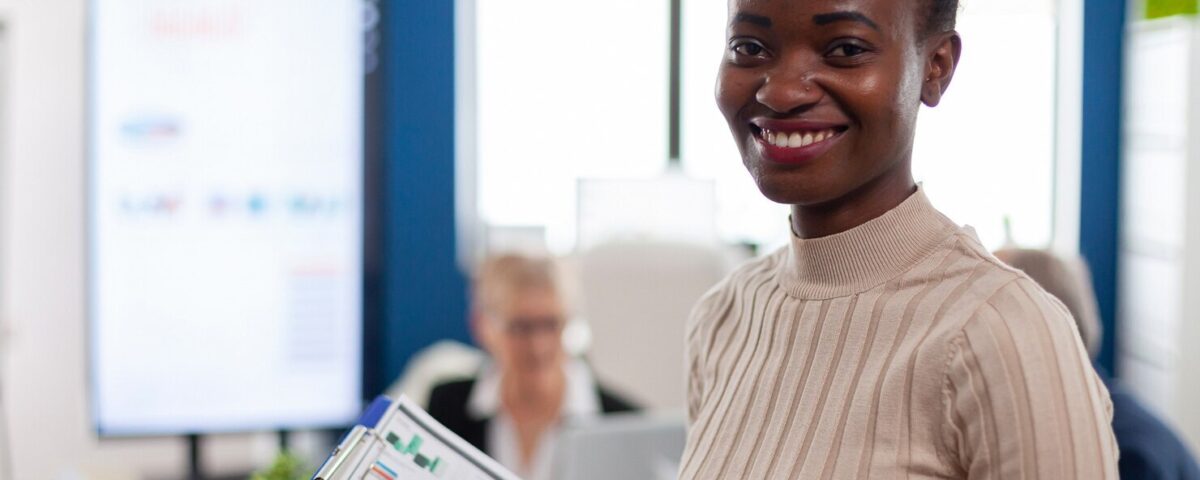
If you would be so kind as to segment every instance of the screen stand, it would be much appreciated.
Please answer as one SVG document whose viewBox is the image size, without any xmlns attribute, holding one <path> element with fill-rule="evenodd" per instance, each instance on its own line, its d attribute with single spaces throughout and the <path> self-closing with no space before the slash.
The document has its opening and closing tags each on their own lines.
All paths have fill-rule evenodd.
<svg viewBox="0 0 1200 480">
<path fill-rule="evenodd" d="M 282 429 L 277 431 L 278 437 L 278 441 L 279 451 L 281 454 L 288 453 L 290 445 L 290 430 Z"/>
<path fill-rule="evenodd" d="M 190 434 L 186 436 L 188 444 L 188 469 L 187 480 L 205 480 L 202 469 L 201 446 L 201 438 L 199 434 Z"/>
<path fill-rule="evenodd" d="M 204 436 L 200 434 L 189 434 L 185 436 L 187 443 L 188 452 L 187 455 L 187 468 L 185 480 L 245 480 L 251 476 L 253 472 L 240 472 L 236 474 L 219 474 L 215 475 L 210 472 L 205 472 L 203 466 L 203 451 L 202 444 L 205 440 Z"/>
</svg>

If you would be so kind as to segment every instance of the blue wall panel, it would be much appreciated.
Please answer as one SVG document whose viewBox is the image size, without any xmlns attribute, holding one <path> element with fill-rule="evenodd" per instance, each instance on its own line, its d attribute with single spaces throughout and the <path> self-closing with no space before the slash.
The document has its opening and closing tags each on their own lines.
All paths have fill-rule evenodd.
<svg viewBox="0 0 1200 480">
<path fill-rule="evenodd" d="M 1091 268 L 1105 333 L 1105 337 L 1098 361 L 1099 365 L 1114 373 L 1115 348 L 1117 333 L 1116 325 L 1120 205 L 1123 48 L 1127 6 L 1125 0 L 1084 0 L 1084 42 L 1082 136 L 1080 250 Z"/>
<path fill-rule="evenodd" d="M 396 378 L 414 351 L 444 337 L 468 342 L 466 280 L 457 265 L 455 206 L 455 112 L 454 1 L 390 0 L 382 3 L 381 87 L 382 115 L 383 172 L 381 305 L 382 315 L 376 331 L 380 338 L 366 340 L 378 350 L 368 371 L 367 383 L 378 391 Z"/>
</svg>

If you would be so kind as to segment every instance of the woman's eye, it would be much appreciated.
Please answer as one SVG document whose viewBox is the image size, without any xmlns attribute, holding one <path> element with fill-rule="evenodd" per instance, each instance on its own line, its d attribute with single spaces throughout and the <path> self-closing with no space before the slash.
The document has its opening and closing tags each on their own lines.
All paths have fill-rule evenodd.
<svg viewBox="0 0 1200 480">
<path fill-rule="evenodd" d="M 743 43 L 739 43 L 732 46 L 732 50 L 739 55 L 752 56 L 758 56 L 765 52 L 765 48 L 756 43 L 748 42 Z"/>
<path fill-rule="evenodd" d="M 830 51 L 829 56 L 834 57 L 854 57 L 868 52 L 867 49 L 857 45 L 851 44 L 842 44 Z"/>
</svg>

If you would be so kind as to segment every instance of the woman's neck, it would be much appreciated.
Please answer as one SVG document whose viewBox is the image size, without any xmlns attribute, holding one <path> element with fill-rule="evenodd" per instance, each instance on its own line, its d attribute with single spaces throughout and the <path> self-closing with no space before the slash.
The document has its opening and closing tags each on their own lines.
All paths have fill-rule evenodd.
<svg viewBox="0 0 1200 480">
<path fill-rule="evenodd" d="M 566 379 L 564 371 L 557 371 L 538 381 L 520 381 L 509 378 L 502 380 L 501 393 L 501 401 L 504 409 L 511 418 L 516 431 L 521 465 L 526 472 L 531 469 L 542 435 L 558 421 L 566 395 Z"/>
<path fill-rule="evenodd" d="M 841 233 L 859 226 L 892 210 L 915 192 L 917 188 L 910 171 L 906 169 L 898 175 L 886 175 L 874 180 L 843 196 L 831 201 L 815 205 L 793 205 L 791 220 L 793 233 L 800 238 L 807 239 L 818 238 Z"/>
<path fill-rule="evenodd" d="M 537 378 L 530 378 L 518 379 L 511 376 L 503 376 L 501 384 L 501 401 L 507 411 L 515 417 L 539 413 L 552 414 L 555 418 L 565 396 L 566 384 L 565 374 L 560 369 Z"/>
</svg>

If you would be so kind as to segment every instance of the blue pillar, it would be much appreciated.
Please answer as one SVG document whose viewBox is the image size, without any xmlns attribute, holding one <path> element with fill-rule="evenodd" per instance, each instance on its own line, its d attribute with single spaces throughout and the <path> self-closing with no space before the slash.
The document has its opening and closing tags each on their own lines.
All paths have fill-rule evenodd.
<svg viewBox="0 0 1200 480">
<path fill-rule="evenodd" d="M 454 1 L 390 0 L 382 3 L 382 42 L 380 52 L 381 83 L 382 191 L 382 267 L 380 285 L 382 315 L 376 328 L 367 328 L 380 338 L 367 338 L 370 353 L 365 361 L 379 364 L 366 366 L 368 395 L 372 387 L 377 393 L 397 377 L 415 351 L 441 338 L 468 341 L 466 280 L 457 263 L 455 204 L 455 20 Z"/>
<path fill-rule="evenodd" d="M 1118 264 L 1118 251 L 1120 227 L 1121 140 L 1123 85 L 1123 49 L 1127 6 L 1125 0 L 1085 0 L 1084 9 L 1082 145 L 1081 186 L 1080 251 L 1091 267 L 1105 336 L 1097 363 L 1115 374 L 1115 360 Z"/>
</svg>

